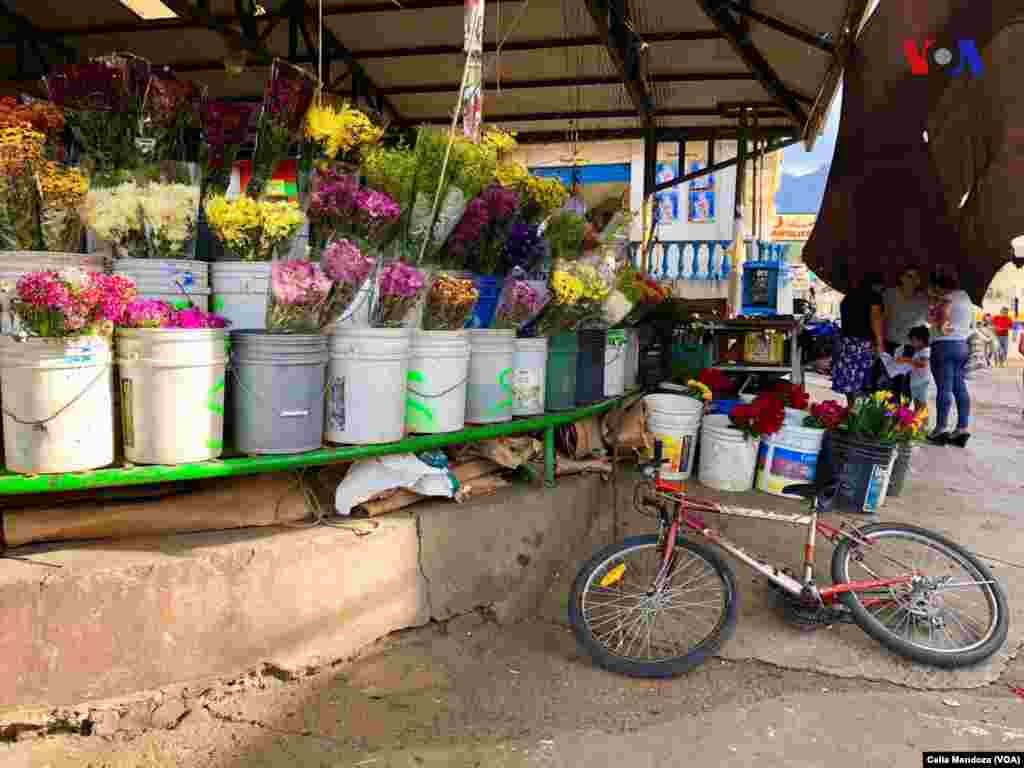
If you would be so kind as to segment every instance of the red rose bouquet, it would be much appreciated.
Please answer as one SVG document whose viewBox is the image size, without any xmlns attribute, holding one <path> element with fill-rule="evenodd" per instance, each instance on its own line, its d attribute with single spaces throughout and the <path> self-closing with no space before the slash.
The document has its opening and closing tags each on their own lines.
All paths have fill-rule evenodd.
<svg viewBox="0 0 1024 768">
<path fill-rule="evenodd" d="M 797 410 L 807 410 L 810 403 L 809 395 L 803 387 L 789 382 L 784 381 L 778 383 L 771 393 L 780 398 L 786 407 Z"/>
<path fill-rule="evenodd" d="M 728 375 L 717 369 L 711 368 L 704 368 L 699 374 L 698 379 L 701 383 L 710 388 L 716 397 L 732 394 L 736 392 L 736 384 Z"/>
<path fill-rule="evenodd" d="M 751 404 L 742 404 L 735 407 L 730 415 L 732 426 L 752 438 L 756 438 L 777 433 L 782 427 L 784 422 L 784 407 L 780 398 L 767 394 L 759 395 Z"/>
</svg>

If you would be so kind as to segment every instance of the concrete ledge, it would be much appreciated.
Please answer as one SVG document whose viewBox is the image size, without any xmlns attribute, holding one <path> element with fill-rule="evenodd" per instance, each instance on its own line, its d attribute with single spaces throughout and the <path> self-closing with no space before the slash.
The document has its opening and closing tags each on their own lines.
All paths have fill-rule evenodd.
<svg viewBox="0 0 1024 768">
<path fill-rule="evenodd" d="M 266 661 L 294 669 L 348 657 L 389 632 L 491 605 L 504 620 L 520 618 L 538 605 L 572 546 L 585 538 L 598 511 L 611 503 L 608 486 L 596 477 L 565 479 L 556 490 L 516 486 L 499 495 L 461 505 L 445 502 L 420 505 L 408 514 L 384 517 L 369 536 L 338 528 L 293 529 L 261 528 L 95 543 L 57 551 L 29 553 L 34 561 L 62 565 L 61 570 L 3 559 L 0 568 L 0 708 L 75 704 L 208 677 L 235 674 Z M 238 495 L 238 504 L 266 504 L 265 485 L 257 482 Z M 153 504 L 181 504 L 173 497 Z"/>
</svg>

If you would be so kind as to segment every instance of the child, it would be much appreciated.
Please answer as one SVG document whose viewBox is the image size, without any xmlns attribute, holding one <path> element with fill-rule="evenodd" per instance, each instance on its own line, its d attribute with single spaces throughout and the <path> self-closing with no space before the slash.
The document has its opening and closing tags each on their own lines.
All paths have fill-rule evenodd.
<svg viewBox="0 0 1024 768">
<path fill-rule="evenodd" d="M 926 408 L 929 397 L 929 391 L 933 380 L 930 368 L 930 336 L 928 328 L 924 326 L 918 326 L 911 329 L 909 333 L 910 345 L 903 348 L 904 356 L 897 358 L 898 362 L 911 365 L 910 382 L 911 394 L 916 409 Z M 912 351 L 912 355 L 906 356 L 907 351 Z"/>
</svg>

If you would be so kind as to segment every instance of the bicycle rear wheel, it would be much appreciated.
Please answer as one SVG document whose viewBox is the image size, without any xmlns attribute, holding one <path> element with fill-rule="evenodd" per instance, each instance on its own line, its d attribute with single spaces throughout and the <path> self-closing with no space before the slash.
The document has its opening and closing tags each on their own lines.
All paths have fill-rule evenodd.
<svg viewBox="0 0 1024 768">
<path fill-rule="evenodd" d="M 1006 641 L 1008 630 L 1008 607 L 1005 592 L 986 566 L 964 548 L 928 530 L 907 524 L 878 523 L 857 528 L 857 535 L 870 543 L 861 544 L 846 537 L 836 548 L 832 560 L 833 583 L 890 579 L 910 575 L 915 577 L 911 583 L 867 591 L 842 593 L 841 598 L 860 627 L 869 635 L 897 653 L 925 664 L 948 668 L 962 667 L 983 661 L 998 651 Z"/>
<path fill-rule="evenodd" d="M 656 535 L 632 537 L 601 550 L 581 568 L 573 586 L 569 606 L 569 619 L 581 647 L 604 669 L 632 677 L 663 678 L 678 676 L 702 663 L 732 637 L 737 621 L 737 593 L 734 574 L 728 564 L 712 548 L 680 538 L 677 542 L 670 571 L 661 590 L 651 589 L 662 564 L 663 549 Z"/>
</svg>

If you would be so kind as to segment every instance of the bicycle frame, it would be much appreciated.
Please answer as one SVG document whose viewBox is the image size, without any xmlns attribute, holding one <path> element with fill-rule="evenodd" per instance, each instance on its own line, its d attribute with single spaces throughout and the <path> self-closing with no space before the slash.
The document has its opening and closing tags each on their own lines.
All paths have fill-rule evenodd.
<svg viewBox="0 0 1024 768">
<path fill-rule="evenodd" d="M 658 497 L 675 505 L 675 513 L 668 525 L 662 564 L 653 587 L 660 590 L 671 571 L 677 535 L 684 529 L 700 534 L 738 559 L 791 595 L 806 603 L 820 606 L 832 604 L 838 595 L 847 592 L 866 592 L 911 583 L 916 575 L 907 575 L 889 579 L 853 581 L 819 590 L 815 584 L 814 575 L 815 539 L 819 534 L 833 544 L 843 538 L 850 538 L 865 546 L 872 545 L 869 541 L 819 520 L 817 500 L 812 501 L 810 514 L 778 513 L 755 509 L 727 506 L 708 501 L 690 498 L 677 484 L 665 482 L 659 478 L 654 482 Z M 703 513 L 713 513 L 729 517 L 752 519 L 782 523 L 806 528 L 802 582 L 733 542 L 705 522 Z M 884 598 L 860 601 L 866 606 L 880 602 L 889 602 Z M 663 514 L 663 534 L 667 515 Z"/>
</svg>

